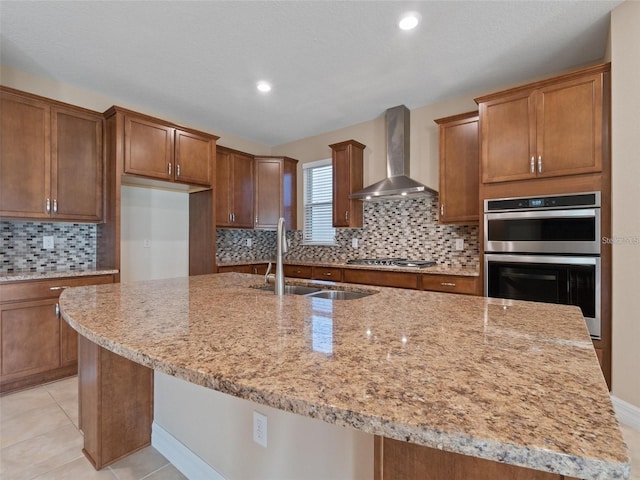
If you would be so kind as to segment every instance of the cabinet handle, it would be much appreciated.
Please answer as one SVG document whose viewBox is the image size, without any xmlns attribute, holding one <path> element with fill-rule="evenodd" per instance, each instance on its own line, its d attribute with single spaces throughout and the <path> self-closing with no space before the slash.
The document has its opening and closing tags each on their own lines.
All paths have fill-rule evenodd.
<svg viewBox="0 0 640 480">
<path fill-rule="evenodd" d="M 58 209 L 57 199 L 54 199 L 53 204 L 53 212 L 56 213 L 57 213 Z"/>
<path fill-rule="evenodd" d="M 60 304 L 56 303 L 55 308 L 55 315 L 59 317 L 60 315 L 60 310 L 59 305 Z"/>
<path fill-rule="evenodd" d="M 445 205 L 443 204 L 441 204 L 440 213 L 443 218 L 445 214 Z"/>
<path fill-rule="evenodd" d="M 349 219 L 349 212 L 347 209 L 345 212 L 345 221 L 347 221 L 348 223 Z"/>
<path fill-rule="evenodd" d="M 332 273 L 331 272 L 327 272 L 323 274 L 326 276 L 332 276 Z"/>
<path fill-rule="evenodd" d="M 235 213 L 232 213 L 232 222 L 235 223 Z"/>
<path fill-rule="evenodd" d="M 255 224 L 258 224 L 258 215 L 256 215 L 255 218 Z"/>
<path fill-rule="evenodd" d="M 450 282 L 441 282 L 440 285 L 442 286 L 455 287 L 456 285 L 456 283 Z"/>
<path fill-rule="evenodd" d="M 542 173 L 542 159 L 541 155 L 539 156 L 538 157 L 538 173 Z"/>
<path fill-rule="evenodd" d="M 535 158 L 536 157 L 532 156 L 530 162 L 530 173 L 533 174 L 535 173 Z"/>
<path fill-rule="evenodd" d="M 46 212 L 49 213 L 50 213 L 51 207 L 50 199 L 48 197 L 46 200 Z"/>
<path fill-rule="evenodd" d="M 180 166 L 178 163 L 176 166 L 176 176 L 179 177 L 180 175 Z"/>
<path fill-rule="evenodd" d="M 56 291 L 63 290 L 67 288 L 71 288 L 68 286 L 56 286 L 52 287 L 49 287 L 50 291 Z"/>
<path fill-rule="evenodd" d="M 169 161 L 168 166 L 168 175 L 171 175 L 172 173 L 172 165 Z"/>
</svg>

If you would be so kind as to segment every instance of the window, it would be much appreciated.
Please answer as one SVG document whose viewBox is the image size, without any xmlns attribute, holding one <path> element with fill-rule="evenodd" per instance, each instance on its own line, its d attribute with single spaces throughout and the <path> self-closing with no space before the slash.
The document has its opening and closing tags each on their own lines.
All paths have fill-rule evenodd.
<svg viewBox="0 0 640 480">
<path fill-rule="evenodd" d="M 303 244 L 328 245 L 335 245 L 335 230 L 332 219 L 333 181 L 332 163 L 331 159 L 327 159 L 303 164 L 304 215 Z"/>
</svg>

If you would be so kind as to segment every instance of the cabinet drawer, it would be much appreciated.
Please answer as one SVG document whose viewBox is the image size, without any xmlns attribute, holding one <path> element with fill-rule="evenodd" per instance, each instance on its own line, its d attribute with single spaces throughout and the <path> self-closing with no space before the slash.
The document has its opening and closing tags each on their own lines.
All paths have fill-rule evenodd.
<svg viewBox="0 0 640 480">
<path fill-rule="evenodd" d="M 328 267 L 312 267 L 312 279 L 316 279 L 340 282 L 342 281 L 342 269 L 338 268 Z"/>
<path fill-rule="evenodd" d="M 113 283 L 113 275 L 99 275 L 95 276 L 88 276 L 32 281 L 21 281 L 14 283 L 0 285 L 0 298 L 3 303 L 8 302 L 26 300 L 32 300 L 44 298 L 57 298 L 63 289 L 67 287 L 106 284 Z"/>
<path fill-rule="evenodd" d="M 312 266 L 294 265 L 284 265 L 284 273 L 285 277 L 297 278 L 312 279 Z"/>
<path fill-rule="evenodd" d="M 344 282 L 351 283 L 366 284 L 370 285 L 412 289 L 418 289 L 418 274 L 399 272 L 385 272 L 369 270 L 352 269 L 344 269 Z"/>
<path fill-rule="evenodd" d="M 434 291 L 465 294 L 474 295 L 478 295 L 478 281 L 479 277 L 471 276 L 442 275 L 428 274 L 424 274 L 422 277 L 422 289 Z"/>
<path fill-rule="evenodd" d="M 252 269 L 252 265 L 231 265 L 227 266 L 219 266 L 217 272 L 218 273 L 226 273 L 230 272 L 243 273 L 253 273 Z"/>
</svg>

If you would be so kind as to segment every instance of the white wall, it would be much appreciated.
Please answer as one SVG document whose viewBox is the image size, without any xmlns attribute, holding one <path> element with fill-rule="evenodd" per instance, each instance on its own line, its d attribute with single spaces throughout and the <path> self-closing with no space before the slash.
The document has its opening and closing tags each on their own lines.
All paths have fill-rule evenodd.
<svg viewBox="0 0 640 480">
<path fill-rule="evenodd" d="M 613 323 L 612 394 L 640 409 L 640 216 L 638 209 L 640 202 L 640 145 L 639 141 L 640 101 L 640 2 L 628 0 L 612 11 L 611 22 L 612 97 L 612 186 L 613 236 L 631 241 L 613 246 Z"/>
<path fill-rule="evenodd" d="M 121 232 L 121 282 L 188 276 L 189 220 L 189 200 L 188 193 L 122 185 Z"/>
<path fill-rule="evenodd" d="M 161 373 L 155 373 L 155 422 L 181 441 L 226 479 L 258 480 L 370 480 L 373 476 L 373 436 L 357 431 L 260 405 L 189 383 Z M 252 441 L 252 426 L 254 410 L 267 416 L 268 445 L 266 449 Z"/>
</svg>

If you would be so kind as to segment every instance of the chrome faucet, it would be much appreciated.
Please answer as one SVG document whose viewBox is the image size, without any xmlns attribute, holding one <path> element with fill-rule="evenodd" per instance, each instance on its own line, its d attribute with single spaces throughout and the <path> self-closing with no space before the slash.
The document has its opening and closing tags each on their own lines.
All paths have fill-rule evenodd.
<svg viewBox="0 0 640 480">
<path fill-rule="evenodd" d="M 284 218 L 280 217 L 277 226 L 277 255 L 276 262 L 275 283 L 275 287 L 274 291 L 276 295 L 281 296 L 284 294 L 284 279 L 283 258 L 283 254 L 287 252 L 287 247 L 285 223 Z"/>
</svg>

